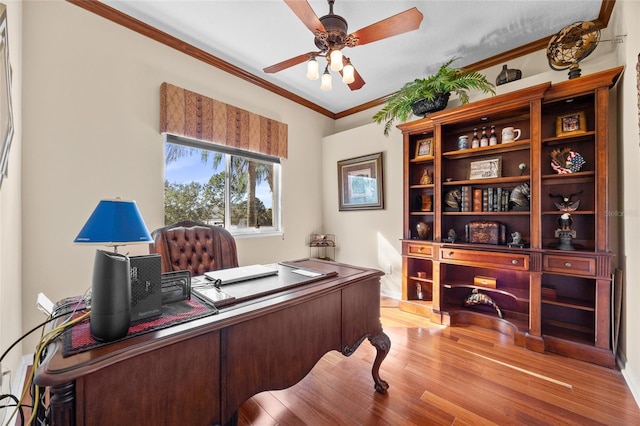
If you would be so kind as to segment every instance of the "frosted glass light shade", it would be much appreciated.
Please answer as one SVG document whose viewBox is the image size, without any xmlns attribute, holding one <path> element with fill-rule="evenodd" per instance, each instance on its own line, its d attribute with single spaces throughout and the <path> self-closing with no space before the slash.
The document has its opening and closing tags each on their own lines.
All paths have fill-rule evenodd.
<svg viewBox="0 0 640 426">
<path fill-rule="evenodd" d="M 307 73 L 306 75 L 309 80 L 317 80 L 319 77 L 319 65 L 316 59 L 312 57 L 307 63 Z"/>
<path fill-rule="evenodd" d="M 321 83 L 321 90 L 324 91 L 328 91 L 332 90 L 332 79 L 331 74 L 326 69 L 322 76 Z"/>
<path fill-rule="evenodd" d="M 355 80 L 354 72 L 355 72 L 353 65 L 352 66 L 350 62 L 348 62 L 344 67 L 342 71 L 342 82 L 346 84 L 350 84 L 354 82 Z"/>
<path fill-rule="evenodd" d="M 330 54 L 330 67 L 332 71 L 338 71 L 342 70 L 343 66 L 343 56 L 341 51 L 339 50 L 332 50 Z"/>
</svg>

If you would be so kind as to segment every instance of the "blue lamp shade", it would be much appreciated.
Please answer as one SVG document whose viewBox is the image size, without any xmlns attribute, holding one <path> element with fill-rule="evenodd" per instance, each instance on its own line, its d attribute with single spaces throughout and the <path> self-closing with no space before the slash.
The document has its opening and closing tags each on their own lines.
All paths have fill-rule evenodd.
<svg viewBox="0 0 640 426">
<path fill-rule="evenodd" d="M 135 201 L 125 201 L 117 199 L 118 200 L 101 200 L 74 241 L 76 243 L 98 244 L 109 246 L 114 246 L 153 242 L 152 238 L 137 207 Z"/>
</svg>

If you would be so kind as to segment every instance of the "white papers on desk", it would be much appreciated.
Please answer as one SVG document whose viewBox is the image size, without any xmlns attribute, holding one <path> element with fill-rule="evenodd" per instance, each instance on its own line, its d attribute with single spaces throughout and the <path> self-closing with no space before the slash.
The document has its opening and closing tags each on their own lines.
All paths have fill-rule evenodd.
<svg viewBox="0 0 640 426">
<path fill-rule="evenodd" d="M 291 270 L 291 272 L 308 277 L 317 277 L 323 275 L 320 273 L 302 269 L 293 269 L 295 270 Z"/>
<path fill-rule="evenodd" d="M 255 265 L 251 265 L 225 269 L 211 271 L 204 274 L 209 280 L 216 281 L 220 280 L 220 284 L 224 285 L 247 280 L 279 274 L 277 267 L 256 264 Z"/>
</svg>

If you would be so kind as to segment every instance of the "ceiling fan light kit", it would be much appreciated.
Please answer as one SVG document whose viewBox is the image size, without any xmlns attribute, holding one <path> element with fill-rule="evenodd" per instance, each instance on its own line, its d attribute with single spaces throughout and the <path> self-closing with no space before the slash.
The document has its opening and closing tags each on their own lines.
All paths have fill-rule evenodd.
<svg viewBox="0 0 640 426">
<path fill-rule="evenodd" d="M 343 83 L 347 84 L 351 90 L 358 90 L 366 83 L 351 63 L 350 59 L 343 55 L 342 49 L 346 47 L 354 47 L 373 42 L 418 29 L 424 16 L 415 7 L 382 20 L 361 29 L 351 34 L 347 34 L 348 26 L 347 21 L 342 17 L 333 13 L 333 5 L 336 0 L 328 0 L 329 8 L 329 13 L 319 18 L 317 16 L 307 1 L 295 0 L 283 0 L 303 23 L 314 35 L 314 44 L 319 51 L 300 55 L 262 69 L 266 73 L 275 73 L 307 61 L 307 78 L 311 80 L 319 79 L 319 66 L 316 57 L 324 57 L 328 61 L 321 79 L 321 90 L 326 91 L 331 90 L 331 75 L 329 70 L 341 73 Z"/>
</svg>

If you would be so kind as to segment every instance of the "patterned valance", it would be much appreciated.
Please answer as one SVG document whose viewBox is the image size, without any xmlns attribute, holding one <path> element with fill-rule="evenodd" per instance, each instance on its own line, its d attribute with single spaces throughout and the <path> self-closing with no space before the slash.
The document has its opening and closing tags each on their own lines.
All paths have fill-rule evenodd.
<svg viewBox="0 0 640 426">
<path fill-rule="evenodd" d="M 161 86 L 160 93 L 160 132 L 209 142 L 281 158 L 287 158 L 288 128 L 286 124 L 270 119 L 164 82 Z"/>
</svg>

